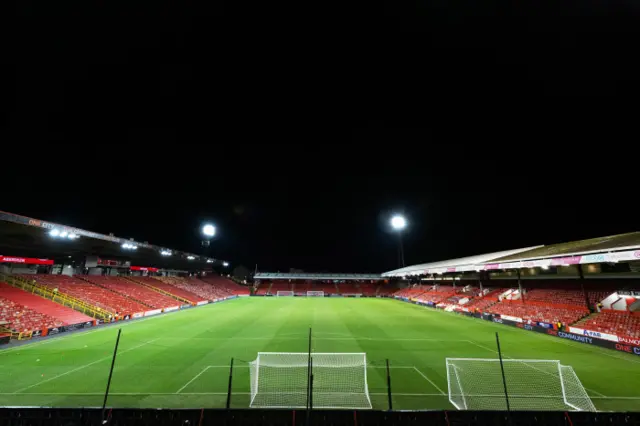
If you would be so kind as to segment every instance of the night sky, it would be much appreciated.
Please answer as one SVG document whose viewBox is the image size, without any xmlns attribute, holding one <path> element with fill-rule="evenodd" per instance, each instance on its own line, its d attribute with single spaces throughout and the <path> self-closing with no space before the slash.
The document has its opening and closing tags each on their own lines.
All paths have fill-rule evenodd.
<svg viewBox="0 0 640 426">
<path fill-rule="evenodd" d="M 300 268 L 307 271 L 378 272 L 397 267 L 396 240 L 386 227 L 391 212 L 405 212 L 410 224 L 404 239 L 407 264 L 638 230 L 637 119 L 633 114 L 639 93 L 636 62 L 638 8 L 625 1 L 397 1 L 377 0 L 370 2 L 145 2 L 132 4 L 98 1 L 41 4 L 21 1 L 15 12 L 16 32 L 8 55 L 15 71 L 4 91 L 9 125 L 2 147 L 0 209 L 43 219 L 194 252 L 199 250 L 198 228 L 203 220 L 212 220 L 220 230 L 211 248 L 214 256 L 268 271 Z"/>
</svg>

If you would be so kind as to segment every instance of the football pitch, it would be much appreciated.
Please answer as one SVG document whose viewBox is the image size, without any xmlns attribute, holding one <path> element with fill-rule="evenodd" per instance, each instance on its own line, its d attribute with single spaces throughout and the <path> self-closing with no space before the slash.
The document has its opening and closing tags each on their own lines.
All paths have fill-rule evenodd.
<svg viewBox="0 0 640 426">
<path fill-rule="evenodd" d="M 504 358 L 558 360 L 574 369 L 597 409 L 612 411 L 640 411 L 640 357 L 613 351 L 389 299 L 245 297 L 197 308 L 61 336 L 0 351 L 0 406 L 102 407 L 118 327 L 122 332 L 107 405 L 111 407 L 174 408 L 221 408 L 225 405 L 229 376 L 229 362 L 234 358 L 231 407 L 243 408 L 249 407 L 249 362 L 254 360 L 258 352 L 308 352 L 308 327 L 313 329 L 312 347 L 314 352 L 366 352 L 368 361 L 367 380 L 373 409 L 387 409 L 385 358 L 390 360 L 394 409 L 455 409 L 448 400 L 445 358 L 497 358 L 495 331 L 499 332 Z"/>
</svg>

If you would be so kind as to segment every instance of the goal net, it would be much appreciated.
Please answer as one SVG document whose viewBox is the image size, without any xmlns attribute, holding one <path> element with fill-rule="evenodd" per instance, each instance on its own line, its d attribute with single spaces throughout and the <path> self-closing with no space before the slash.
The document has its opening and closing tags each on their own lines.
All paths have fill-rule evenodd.
<svg viewBox="0 0 640 426">
<path fill-rule="evenodd" d="M 277 292 L 276 296 L 280 297 L 281 296 L 294 296 L 294 292 L 292 291 L 277 291 Z"/>
<path fill-rule="evenodd" d="M 307 296 L 310 297 L 324 297 L 324 291 L 307 291 Z"/>
<path fill-rule="evenodd" d="M 561 365 L 559 360 L 539 360 L 503 359 L 504 373 L 510 410 L 557 410 L 596 411 L 594 406 L 585 389 L 575 373 L 572 367 Z M 451 358 L 447 358 L 446 362 L 449 400 L 458 410 L 506 410 L 507 407 L 501 368 L 499 359 Z"/>
<path fill-rule="evenodd" d="M 250 365 L 251 408 L 306 408 L 309 382 L 309 353 L 287 353 L 259 352 L 256 359 Z M 312 395 L 314 408 L 349 409 L 372 409 L 367 383 L 366 353 L 311 353 L 311 373 L 313 377 Z"/>
</svg>

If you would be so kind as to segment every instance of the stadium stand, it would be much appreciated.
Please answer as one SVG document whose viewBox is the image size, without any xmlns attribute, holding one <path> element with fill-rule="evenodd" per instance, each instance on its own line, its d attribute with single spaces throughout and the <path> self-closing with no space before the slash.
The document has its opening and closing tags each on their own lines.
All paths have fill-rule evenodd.
<svg viewBox="0 0 640 426">
<path fill-rule="evenodd" d="M 326 294 L 336 294 L 338 291 L 336 285 L 332 283 L 319 282 L 315 284 L 312 290 L 317 291 L 322 291 Z"/>
<path fill-rule="evenodd" d="M 360 293 L 366 296 L 371 296 L 376 295 L 377 287 L 378 285 L 374 283 L 364 282 L 358 282 L 360 283 L 356 283 L 356 285 L 359 289 L 359 293 Z"/>
<path fill-rule="evenodd" d="M 538 321 L 553 324 L 560 322 L 566 325 L 572 324 L 591 313 L 585 306 L 560 305 L 552 306 L 545 304 L 540 304 L 524 303 L 520 301 L 509 302 L 507 301 L 502 301 L 487 308 L 486 311 L 494 314 L 507 315 L 520 318 L 524 320 Z"/>
<path fill-rule="evenodd" d="M 624 311 L 619 311 L 607 310 L 588 318 L 583 322 L 578 323 L 576 326 L 584 329 L 633 338 L 640 338 L 640 315 Z"/>
<path fill-rule="evenodd" d="M 113 291 L 124 295 L 150 307 L 159 309 L 177 306 L 179 306 L 179 301 L 170 297 L 154 291 L 146 287 L 124 279 L 119 277 L 109 276 L 77 276 L 80 278 Z"/>
<path fill-rule="evenodd" d="M 239 295 L 249 295 L 250 293 L 249 287 L 243 286 L 227 278 L 222 277 L 220 276 L 210 275 L 201 279 L 201 280 L 212 285 L 218 289 L 224 296 Z"/>
<path fill-rule="evenodd" d="M 293 284 L 294 293 L 297 295 L 306 295 L 307 290 L 308 291 L 312 291 L 313 290 L 311 282 L 304 282 L 300 283 L 297 283 Z"/>
<path fill-rule="evenodd" d="M 157 277 L 157 279 L 176 287 L 197 295 L 206 300 L 215 300 L 226 297 L 228 295 L 221 291 L 216 287 L 199 279 L 195 278 L 171 277 Z"/>
<path fill-rule="evenodd" d="M 292 286 L 291 283 L 287 282 L 280 281 L 276 281 L 272 283 L 270 291 L 272 295 L 276 295 L 278 291 L 291 291 Z"/>
<path fill-rule="evenodd" d="M 193 304 L 198 302 L 208 300 L 200 296 L 183 288 L 178 287 L 152 277 L 126 277 L 128 279 L 153 288 L 188 301 Z"/>
<path fill-rule="evenodd" d="M 125 314 L 131 314 L 148 310 L 146 306 L 120 294 L 106 289 L 75 277 L 71 277 L 66 275 L 48 275 L 23 275 L 22 279 L 34 280 L 39 284 L 51 289 L 57 289 L 62 293 L 68 294 L 79 299 L 84 300 L 97 307 L 112 313 Z"/>
<path fill-rule="evenodd" d="M 271 294 L 270 290 L 271 288 L 271 282 L 267 282 L 263 281 L 258 286 L 255 293 L 257 295 L 264 295 Z"/>
<path fill-rule="evenodd" d="M 0 322 L 9 322 L 9 328 L 15 332 L 29 332 L 49 328 L 58 327 L 64 324 L 62 320 L 58 319 L 25 306 L 10 299 L 16 296 L 10 290 L 14 288 L 4 283 L 0 283 L 0 288 L 2 291 L 2 296 L 0 296 Z"/>
<path fill-rule="evenodd" d="M 63 325 L 83 323 L 94 319 L 77 311 L 36 295 L 30 293 L 18 288 L 13 287 L 5 283 L 0 283 L 0 295 L 4 298 L 18 304 L 37 312 L 48 316 L 57 320 L 61 321 Z"/>
</svg>

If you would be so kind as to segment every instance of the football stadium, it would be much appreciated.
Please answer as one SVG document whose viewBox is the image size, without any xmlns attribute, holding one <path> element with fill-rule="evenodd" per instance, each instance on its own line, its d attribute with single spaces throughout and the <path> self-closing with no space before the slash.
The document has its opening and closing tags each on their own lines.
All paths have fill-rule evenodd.
<svg viewBox="0 0 640 426">
<path fill-rule="evenodd" d="M 230 277 L 225 260 L 0 211 L 0 288 L 0 405 L 3 424 L 361 424 L 559 424 L 631 423 L 640 409 L 640 231 L 561 244 L 535 246 L 408 266 L 377 274 L 256 271 L 248 281 Z"/>
</svg>

